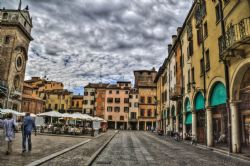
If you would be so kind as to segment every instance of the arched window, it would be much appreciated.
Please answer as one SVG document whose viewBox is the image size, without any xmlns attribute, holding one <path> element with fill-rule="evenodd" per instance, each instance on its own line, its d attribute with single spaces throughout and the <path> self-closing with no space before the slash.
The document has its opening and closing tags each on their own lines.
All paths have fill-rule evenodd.
<svg viewBox="0 0 250 166">
<path fill-rule="evenodd" d="M 14 79 L 14 86 L 15 90 L 19 90 L 20 88 L 20 76 L 18 75 L 16 75 Z"/>
<path fill-rule="evenodd" d="M 3 18 L 4 20 L 8 19 L 8 13 L 3 13 Z"/>
<path fill-rule="evenodd" d="M 10 44 L 11 37 L 8 35 L 6 37 L 5 35 L 4 44 Z"/>
</svg>

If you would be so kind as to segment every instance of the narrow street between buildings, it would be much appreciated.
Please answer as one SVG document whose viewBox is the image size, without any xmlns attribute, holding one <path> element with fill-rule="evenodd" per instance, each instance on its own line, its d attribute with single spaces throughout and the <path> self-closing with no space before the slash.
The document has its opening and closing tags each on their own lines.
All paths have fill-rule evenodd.
<svg viewBox="0 0 250 166">
<path fill-rule="evenodd" d="M 191 165 L 195 166 L 200 165 L 209 165 L 244 166 L 250 165 L 250 162 L 245 161 L 236 159 L 220 154 L 207 150 L 198 148 L 194 146 L 171 140 L 166 141 L 163 137 L 159 137 L 152 133 L 148 132 L 138 132 L 122 131 L 113 138 L 112 140 L 95 161 L 92 165 L 113 165 L 117 166 L 124 165 L 144 165 L 142 166 L 151 165 L 165 165 L 178 166 Z"/>
</svg>

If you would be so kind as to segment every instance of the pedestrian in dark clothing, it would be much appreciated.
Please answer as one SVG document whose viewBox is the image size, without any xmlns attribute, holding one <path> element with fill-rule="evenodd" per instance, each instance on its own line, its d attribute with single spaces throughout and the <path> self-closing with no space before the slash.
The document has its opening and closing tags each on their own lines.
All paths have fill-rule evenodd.
<svg viewBox="0 0 250 166">
<path fill-rule="evenodd" d="M 26 150 L 26 141 L 28 141 L 28 151 L 31 151 L 32 149 L 31 136 L 33 128 L 35 131 L 35 136 L 36 134 L 36 128 L 34 120 L 30 115 L 30 113 L 26 113 L 26 114 L 23 121 L 23 143 L 22 141 L 23 149 L 23 154 Z"/>
</svg>

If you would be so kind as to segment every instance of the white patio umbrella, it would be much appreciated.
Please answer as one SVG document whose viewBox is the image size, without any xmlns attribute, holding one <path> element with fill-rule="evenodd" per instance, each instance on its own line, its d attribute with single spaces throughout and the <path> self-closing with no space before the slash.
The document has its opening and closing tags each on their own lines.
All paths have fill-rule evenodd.
<svg viewBox="0 0 250 166">
<path fill-rule="evenodd" d="M 103 121 L 105 120 L 99 117 L 94 117 L 93 119 L 96 121 Z"/>
<path fill-rule="evenodd" d="M 62 114 L 56 111 L 49 111 L 51 112 L 46 112 L 38 114 L 36 115 L 39 116 L 47 116 L 51 117 L 51 124 L 52 122 L 52 118 L 54 117 L 58 117 L 58 118 L 62 117 Z"/>
<path fill-rule="evenodd" d="M 79 116 L 80 119 L 87 120 L 93 120 L 93 117 L 90 116 L 86 114 L 76 113 L 75 113 L 72 115 Z"/>
<path fill-rule="evenodd" d="M 22 113 L 16 111 L 11 109 L 0 109 L 0 113 L 3 114 L 11 113 L 17 116 L 22 116 Z"/>
<path fill-rule="evenodd" d="M 63 113 L 62 116 L 64 118 L 72 118 L 72 114 L 67 113 Z"/>
<path fill-rule="evenodd" d="M 36 115 L 32 113 L 30 113 L 31 118 L 32 117 L 36 117 Z M 22 112 L 20 116 L 25 116 L 26 113 L 24 112 Z"/>
<path fill-rule="evenodd" d="M 62 117 L 62 114 L 56 111 L 49 111 L 51 112 L 46 112 L 38 114 L 36 115 L 39 116 L 44 116 L 57 117 Z"/>
<path fill-rule="evenodd" d="M 86 118 L 86 120 L 93 121 L 95 119 L 93 117 L 87 114 L 83 114 Z"/>
</svg>

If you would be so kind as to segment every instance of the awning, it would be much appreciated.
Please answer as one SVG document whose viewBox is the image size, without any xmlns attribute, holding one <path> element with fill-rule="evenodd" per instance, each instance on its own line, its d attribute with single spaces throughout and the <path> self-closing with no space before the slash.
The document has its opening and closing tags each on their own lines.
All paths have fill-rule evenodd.
<svg viewBox="0 0 250 166">
<path fill-rule="evenodd" d="M 196 111 L 200 110 L 204 110 L 204 98 L 201 92 L 198 92 L 198 93 L 195 98 L 195 109 Z"/>
<path fill-rule="evenodd" d="M 57 117 L 62 117 L 62 114 L 56 111 L 49 111 L 51 112 L 46 112 L 38 114 L 36 115 L 39 116 L 44 116 Z"/>
<path fill-rule="evenodd" d="M 185 124 L 187 125 L 192 124 L 192 113 L 187 113 Z"/>
<path fill-rule="evenodd" d="M 211 106 L 215 106 L 219 105 L 227 103 L 226 102 L 226 98 L 227 98 L 226 94 L 226 90 L 225 86 L 221 83 L 220 82 L 216 84 L 213 89 L 210 99 L 210 104 Z"/>
</svg>

